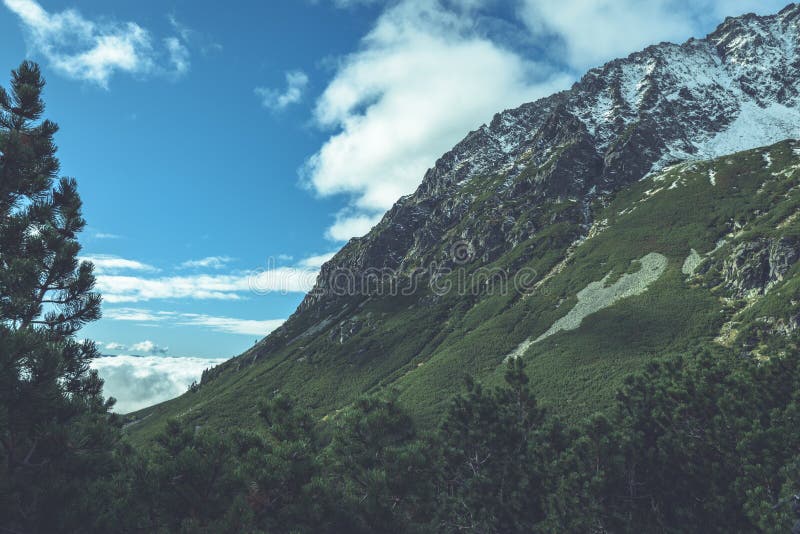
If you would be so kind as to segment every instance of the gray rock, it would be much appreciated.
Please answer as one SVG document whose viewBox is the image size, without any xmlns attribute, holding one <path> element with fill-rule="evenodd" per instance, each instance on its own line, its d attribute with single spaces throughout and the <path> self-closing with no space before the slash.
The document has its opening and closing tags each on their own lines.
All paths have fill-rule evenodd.
<svg viewBox="0 0 800 534">
<path fill-rule="evenodd" d="M 765 294 L 776 283 L 782 280 L 789 270 L 800 258 L 800 243 L 796 239 L 784 238 L 776 239 L 760 238 L 755 240 L 739 244 L 734 248 L 732 253 L 724 261 L 722 271 L 726 287 L 738 298 Z"/>
</svg>

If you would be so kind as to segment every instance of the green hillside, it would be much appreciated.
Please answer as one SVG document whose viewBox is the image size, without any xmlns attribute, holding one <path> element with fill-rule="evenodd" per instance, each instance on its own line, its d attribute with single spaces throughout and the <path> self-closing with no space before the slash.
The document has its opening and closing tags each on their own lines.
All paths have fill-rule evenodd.
<svg viewBox="0 0 800 534">
<path fill-rule="evenodd" d="M 770 147 L 743 152 L 711 161 L 679 164 L 624 189 L 604 204 L 592 206 L 592 228 L 582 227 L 571 199 L 530 207 L 531 218 L 540 231 L 490 263 L 472 261 L 437 280 L 435 287 L 463 288 L 440 295 L 426 283 L 411 295 L 353 296 L 344 301 L 334 322 L 299 313 L 283 336 L 288 342 L 266 348 L 263 344 L 207 373 L 197 391 L 130 415 L 128 431 L 136 441 L 150 438 L 173 416 L 202 426 L 248 425 L 256 421 L 258 400 L 277 390 L 291 395 L 324 421 L 365 393 L 396 387 L 400 403 L 424 426 L 434 425 L 451 396 L 460 390 L 464 373 L 487 383 L 501 383 L 504 359 L 513 354 L 524 359 L 539 401 L 567 419 L 580 419 L 609 405 L 623 378 L 656 357 L 692 352 L 702 346 L 761 357 L 796 348 L 799 283 L 797 260 L 800 142 L 786 141 Z M 480 211 L 480 184 L 474 181 L 459 192 L 474 197 L 469 209 Z M 505 272 L 507 288 L 498 282 Z"/>
</svg>

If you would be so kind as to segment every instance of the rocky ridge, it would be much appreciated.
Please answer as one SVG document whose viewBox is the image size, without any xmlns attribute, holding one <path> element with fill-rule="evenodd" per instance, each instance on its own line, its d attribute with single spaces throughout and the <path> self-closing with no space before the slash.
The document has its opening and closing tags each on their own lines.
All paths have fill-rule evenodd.
<svg viewBox="0 0 800 534">
<path fill-rule="evenodd" d="M 800 136 L 800 98 L 797 81 L 800 76 L 800 4 L 791 4 L 776 15 L 761 17 L 751 14 L 728 19 L 704 39 L 691 39 L 682 44 L 662 43 L 591 70 L 569 90 L 495 115 L 491 122 L 470 133 L 428 170 L 416 192 L 400 199 L 369 234 L 352 240 L 322 268 L 315 287 L 301 303 L 297 313 L 311 312 L 322 319 L 335 311 L 337 299 L 329 283 L 337 269 L 359 274 L 369 269 L 390 269 L 398 274 L 448 261 L 453 241 L 465 242 L 477 259 L 489 262 L 539 231 L 536 215 L 542 215 L 546 224 L 565 219 L 580 222 L 587 231 L 592 221 L 591 206 L 621 188 L 677 161 L 711 158 Z M 553 204 L 574 203 L 569 209 L 548 211 Z"/>
</svg>

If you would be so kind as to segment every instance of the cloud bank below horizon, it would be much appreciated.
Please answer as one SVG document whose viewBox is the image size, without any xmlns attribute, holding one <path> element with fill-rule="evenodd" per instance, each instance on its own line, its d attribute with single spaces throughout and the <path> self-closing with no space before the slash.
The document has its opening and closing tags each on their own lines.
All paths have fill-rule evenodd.
<svg viewBox="0 0 800 534">
<path fill-rule="evenodd" d="M 105 382 L 104 389 L 105 395 L 117 399 L 114 411 L 118 413 L 129 413 L 178 396 L 187 391 L 192 382 L 199 380 L 203 370 L 223 362 L 226 359 L 214 359 L 182 357 L 117 355 L 100 357 L 92 362 L 92 368 L 96 369 Z"/>
</svg>

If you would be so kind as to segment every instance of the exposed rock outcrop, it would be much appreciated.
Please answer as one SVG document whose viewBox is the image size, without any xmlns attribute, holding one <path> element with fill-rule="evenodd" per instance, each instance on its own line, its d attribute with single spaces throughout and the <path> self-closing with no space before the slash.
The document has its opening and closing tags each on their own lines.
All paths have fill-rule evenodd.
<svg viewBox="0 0 800 534">
<path fill-rule="evenodd" d="M 763 295 L 776 283 L 782 281 L 790 269 L 800 258 L 800 240 L 787 238 L 774 239 L 760 238 L 755 240 L 741 243 L 734 248 L 732 253 L 724 261 L 722 272 L 726 286 L 736 297 L 741 298 L 757 295 Z"/>
</svg>

